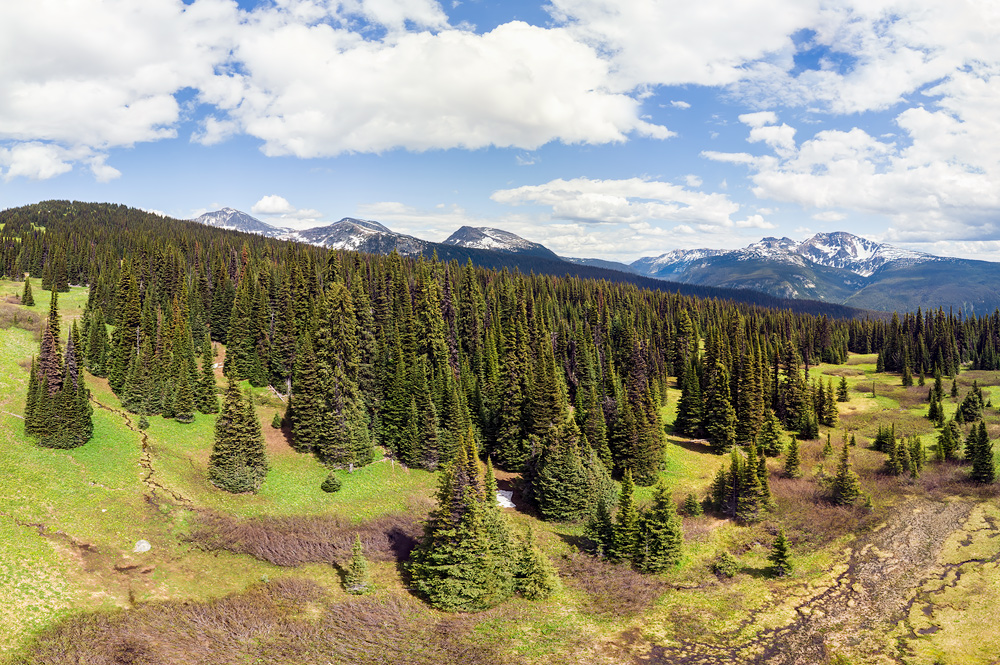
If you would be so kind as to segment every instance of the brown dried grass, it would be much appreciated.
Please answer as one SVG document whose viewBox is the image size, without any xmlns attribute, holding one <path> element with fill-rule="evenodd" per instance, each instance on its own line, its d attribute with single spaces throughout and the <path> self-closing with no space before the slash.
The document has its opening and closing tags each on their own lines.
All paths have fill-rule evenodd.
<svg viewBox="0 0 1000 665">
<path fill-rule="evenodd" d="M 491 665 L 501 662 L 488 648 L 474 644 L 469 634 L 473 624 L 464 617 L 443 617 L 409 597 L 358 598 L 336 603 L 326 601 L 321 586 L 304 579 L 282 579 L 238 594 L 203 603 L 169 602 L 148 603 L 129 610 L 75 616 L 42 633 L 26 654 L 13 661 L 19 665 L 228 665 L 251 663 L 314 664 L 426 665 L 445 662 Z"/>
<path fill-rule="evenodd" d="M 360 536 L 367 558 L 376 561 L 406 561 L 422 531 L 416 518 L 408 515 L 391 515 L 360 524 L 352 524 L 335 517 L 271 517 L 242 520 L 229 516 L 215 513 L 202 513 L 198 517 L 195 525 L 187 540 L 208 551 L 223 550 L 239 554 L 246 554 L 279 566 L 295 566 L 307 563 L 343 563 L 348 559 L 356 535 Z"/>
<path fill-rule="evenodd" d="M 558 561 L 560 575 L 566 584 L 584 592 L 588 598 L 582 609 L 593 614 L 618 616 L 638 613 L 648 608 L 664 593 L 669 589 L 669 585 L 658 576 L 640 574 L 625 564 L 613 564 L 584 553 L 574 553 Z"/>
</svg>

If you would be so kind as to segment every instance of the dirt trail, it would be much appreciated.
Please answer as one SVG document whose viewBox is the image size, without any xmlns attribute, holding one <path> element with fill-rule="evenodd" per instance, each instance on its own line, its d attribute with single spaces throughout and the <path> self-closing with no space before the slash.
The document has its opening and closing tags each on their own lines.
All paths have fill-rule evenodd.
<svg viewBox="0 0 1000 665">
<path fill-rule="evenodd" d="M 152 447 L 149 442 L 147 433 L 136 426 L 126 411 L 108 406 L 91 397 L 93 404 L 99 408 L 120 416 L 128 429 L 139 435 L 141 443 L 141 453 L 139 462 L 145 473 L 143 481 L 149 491 L 148 499 L 155 504 L 159 504 L 158 498 L 161 493 L 168 497 L 167 501 L 185 507 L 191 507 L 193 502 L 179 493 L 165 486 L 154 479 L 155 471 L 152 464 Z"/>
<path fill-rule="evenodd" d="M 864 654 L 876 662 L 900 662 L 908 654 L 906 640 L 918 636 L 907 620 L 914 604 L 922 603 L 925 614 L 930 615 L 933 606 L 928 593 L 920 590 L 929 582 L 944 581 L 949 575 L 959 578 L 962 566 L 1000 560 L 1000 551 L 990 557 L 943 565 L 938 563 L 939 554 L 947 538 L 965 523 L 976 503 L 968 501 L 937 501 L 920 498 L 901 504 L 878 529 L 862 536 L 852 545 L 846 560 L 847 567 L 826 589 L 820 589 L 795 607 L 796 619 L 783 626 L 763 631 L 751 640 L 739 642 L 737 636 L 761 614 L 775 608 L 770 607 L 751 615 L 740 628 L 729 635 L 718 635 L 713 642 L 687 642 L 677 646 L 651 645 L 647 654 L 636 658 L 638 663 L 687 665 L 749 663 L 792 665 L 821 663 L 838 653 Z M 908 634 L 897 642 L 887 637 L 900 624 Z M 1000 532 L 997 525 L 990 520 L 985 528 Z"/>
</svg>

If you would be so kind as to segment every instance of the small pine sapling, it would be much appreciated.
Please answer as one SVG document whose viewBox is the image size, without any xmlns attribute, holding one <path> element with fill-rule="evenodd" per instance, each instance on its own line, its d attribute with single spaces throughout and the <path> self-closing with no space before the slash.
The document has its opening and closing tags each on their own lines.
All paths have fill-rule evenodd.
<svg viewBox="0 0 1000 665">
<path fill-rule="evenodd" d="M 684 514 L 690 517 L 695 517 L 703 514 L 703 508 L 701 503 L 693 493 L 689 493 L 685 499 L 683 507 Z"/>
<path fill-rule="evenodd" d="M 787 538 L 783 529 L 781 529 L 778 534 L 774 542 L 771 552 L 767 559 L 772 563 L 771 570 L 772 577 L 783 577 L 788 575 L 792 572 L 792 567 L 790 559 L 790 547 Z"/>
<path fill-rule="evenodd" d="M 359 595 L 364 593 L 369 589 L 370 585 L 369 565 L 363 551 L 363 547 L 359 535 L 356 535 L 355 541 L 353 546 L 351 559 L 345 571 L 344 582 L 345 591 L 351 594 Z"/>
<path fill-rule="evenodd" d="M 831 435 L 828 431 L 826 438 L 825 443 L 822 449 L 822 456 L 825 458 L 829 457 L 833 453 L 833 449 L 831 439 Z"/>
<path fill-rule="evenodd" d="M 321 486 L 322 491 L 329 493 L 333 493 L 339 491 L 342 486 L 342 482 L 338 476 L 331 472 L 323 482 Z"/>
<path fill-rule="evenodd" d="M 738 560 L 731 554 L 727 551 L 723 551 L 712 564 L 712 570 L 719 578 L 731 578 L 740 572 L 742 566 Z"/>
<path fill-rule="evenodd" d="M 784 472 L 787 477 L 792 478 L 796 478 L 801 476 L 801 461 L 799 453 L 799 445 L 797 440 L 793 437 L 788 447 L 787 453 L 784 465 Z"/>
</svg>

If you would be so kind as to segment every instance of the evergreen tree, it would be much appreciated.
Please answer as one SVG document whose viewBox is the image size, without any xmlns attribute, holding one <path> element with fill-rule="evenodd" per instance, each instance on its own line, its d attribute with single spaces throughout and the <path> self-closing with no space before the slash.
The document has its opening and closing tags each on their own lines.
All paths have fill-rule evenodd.
<svg viewBox="0 0 1000 665">
<path fill-rule="evenodd" d="M 833 496 L 834 502 L 840 505 L 852 505 L 860 495 L 860 482 L 858 477 L 851 467 L 849 456 L 848 444 L 846 442 L 842 447 L 841 455 L 833 485 Z"/>
<path fill-rule="evenodd" d="M 960 440 L 960 431 L 957 423 L 953 420 L 949 420 L 942 428 L 937 439 L 938 457 L 940 461 L 953 461 L 958 459 L 958 455 Z"/>
<path fill-rule="evenodd" d="M 344 577 L 344 588 L 348 593 L 357 595 L 365 593 L 369 589 L 370 583 L 369 565 L 367 560 L 364 555 L 363 547 L 360 539 L 360 535 L 356 535 L 352 549 L 351 558 L 345 570 Z"/>
<path fill-rule="evenodd" d="M 346 374 L 340 362 L 336 362 L 326 390 L 326 399 L 323 407 L 325 411 L 320 420 L 320 431 L 314 443 L 314 450 L 324 463 L 335 468 L 345 468 L 368 465 L 374 458 L 374 449 L 368 427 L 368 417 L 356 384 Z"/>
<path fill-rule="evenodd" d="M 975 440 L 973 446 L 971 479 L 975 482 L 985 484 L 994 482 L 996 477 L 996 470 L 993 458 L 992 444 L 989 439 L 985 424 L 981 421 L 975 429 Z"/>
<path fill-rule="evenodd" d="M 515 592 L 529 600 L 544 600 L 552 596 L 558 588 L 558 575 L 554 567 L 538 546 L 533 529 L 529 526 L 526 538 L 521 546 L 519 560 L 515 577 Z"/>
<path fill-rule="evenodd" d="M 833 449 L 831 439 L 831 433 L 827 431 L 827 434 L 824 445 L 821 451 L 821 454 L 823 458 L 829 457 L 833 452 Z"/>
<path fill-rule="evenodd" d="M 209 480 L 219 488 L 232 493 L 256 492 L 263 482 L 268 470 L 263 436 L 259 420 L 255 414 L 251 396 L 241 392 L 237 380 L 229 376 L 229 381 L 223 402 L 222 410 L 216 421 L 213 447 L 209 462 Z"/>
<path fill-rule="evenodd" d="M 783 529 L 780 529 L 778 534 L 774 542 L 771 553 L 769 554 L 768 558 L 772 565 L 771 570 L 772 577 L 781 577 L 786 576 L 791 573 L 792 569 L 790 558 L 790 549 L 789 544 Z"/>
<path fill-rule="evenodd" d="M 763 456 L 768 456 L 775 457 L 782 454 L 784 446 L 781 439 L 782 435 L 780 422 L 772 409 L 766 409 L 763 425 L 758 438 Z"/>
<path fill-rule="evenodd" d="M 846 377 L 842 376 L 838 384 L 837 393 L 837 401 L 842 402 L 848 402 L 850 398 L 849 399 L 848 385 L 846 379 Z"/>
<path fill-rule="evenodd" d="M 320 439 L 324 405 L 321 390 L 320 378 L 317 371 L 317 363 L 310 334 L 306 333 L 301 339 L 300 348 L 296 355 L 296 369 L 293 381 L 293 389 L 289 404 L 292 438 L 292 445 L 298 452 L 312 452 L 318 449 Z"/>
<path fill-rule="evenodd" d="M 799 444 L 797 439 L 793 437 L 788 447 L 786 458 L 784 464 L 784 472 L 787 477 L 792 478 L 796 478 L 801 476 L 801 463 L 799 451 Z"/>
<path fill-rule="evenodd" d="M 494 606 L 509 597 L 513 590 L 513 562 L 510 557 L 498 558 L 496 552 L 512 549 L 512 544 L 494 542 L 497 536 L 509 538 L 509 533 L 488 529 L 489 513 L 500 514 L 494 496 L 487 496 L 485 484 L 476 459 L 471 434 L 464 436 L 457 455 L 442 474 L 437 497 L 437 507 L 431 512 L 425 525 L 424 538 L 413 553 L 410 568 L 414 588 L 436 608 L 451 611 L 478 611 Z"/>
<path fill-rule="evenodd" d="M 610 560 L 618 562 L 632 562 L 635 558 L 639 535 L 640 525 L 639 513 L 635 505 L 634 494 L 634 486 L 631 471 L 626 469 L 622 479 L 619 502 L 619 509 L 614 522 L 611 542 L 606 554 Z"/>
<path fill-rule="evenodd" d="M 194 394 L 191 387 L 188 372 L 184 369 L 177 378 L 174 394 L 173 412 L 175 420 L 181 423 L 190 423 L 194 421 L 194 416 L 193 412 L 195 407 L 194 398 Z"/>
<path fill-rule="evenodd" d="M 760 520 L 760 514 L 764 506 L 764 494 L 760 479 L 758 467 L 758 457 L 755 443 L 751 442 L 746 462 L 742 466 L 742 477 L 733 480 L 736 487 L 736 517 L 738 521 L 745 523 L 752 523 Z M 733 474 L 737 473 L 735 463 Z"/>
<path fill-rule="evenodd" d="M 703 514 L 703 509 L 701 503 L 693 493 L 689 493 L 685 498 L 684 505 L 684 514 L 691 517 L 699 516 Z"/>
<path fill-rule="evenodd" d="M 598 557 L 606 557 L 614 547 L 614 526 L 611 509 L 613 496 L 598 496 L 595 510 L 587 522 L 584 529 L 584 535 L 594 543 L 595 553 Z"/>
<path fill-rule="evenodd" d="M 681 548 L 683 540 L 681 521 L 676 512 L 676 507 L 665 482 L 661 478 L 654 490 L 652 505 L 642 514 L 638 543 L 634 557 L 638 570 L 648 573 L 660 573 L 677 564 L 681 557 Z"/>
<path fill-rule="evenodd" d="M 215 375 L 211 341 L 210 337 L 207 332 L 203 336 L 201 350 L 201 373 L 195 389 L 195 404 L 198 411 L 204 414 L 219 413 L 219 402 Z"/>
<path fill-rule="evenodd" d="M 35 303 L 31 287 L 30 279 L 25 276 L 25 283 L 22 295 L 21 296 L 21 305 L 29 307 L 34 306 Z"/>
<path fill-rule="evenodd" d="M 685 364 L 683 376 L 681 382 L 681 395 L 677 405 L 677 413 L 674 424 L 674 428 L 678 433 L 689 436 L 694 436 L 698 434 L 702 426 L 702 411 L 703 407 L 700 381 L 697 371 L 697 357 L 692 357 L 690 361 Z"/>
<path fill-rule="evenodd" d="M 729 373 L 721 361 L 716 361 L 706 396 L 705 427 L 708 439 L 712 445 L 713 450 L 718 453 L 724 453 L 729 451 L 735 443 L 736 425 L 736 414 L 731 402 Z"/>
<path fill-rule="evenodd" d="M 572 521 L 583 519 L 592 513 L 596 498 L 611 491 L 612 483 L 603 465 L 590 450 L 581 451 L 579 432 L 572 418 L 566 417 L 559 427 L 551 427 L 541 444 L 542 450 L 529 477 L 532 495 L 544 517 L 549 520 Z"/>
</svg>

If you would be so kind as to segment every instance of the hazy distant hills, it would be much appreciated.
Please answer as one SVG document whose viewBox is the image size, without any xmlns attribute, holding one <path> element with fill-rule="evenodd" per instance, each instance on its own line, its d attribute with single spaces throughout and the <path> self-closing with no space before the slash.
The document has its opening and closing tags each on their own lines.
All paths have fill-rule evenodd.
<svg viewBox="0 0 1000 665">
<path fill-rule="evenodd" d="M 607 260 L 560 257 L 546 247 L 501 229 L 462 226 L 441 244 L 395 232 L 376 221 L 347 218 L 326 226 L 300 231 L 274 227 L 229 207 L 194 220 L 208 225 L 333 248 L 383 254 L 396 251 L 403 255 L 437 255 L 442 260 L 472 261 L 482 267 L 559 275 L 570 273 L 592 278 L 641 283 L 647 280 L 663 280 L 698 288 L 699 294 L 683 288 L 688 294 L 733 297 L 732 290 L 755 291 L 783 300 L 812 300 L 883 311 L 952 307 L 970 313 L 989 313 L 1000 306 L 1000 263 L 939 257 L 875 242 L 844 232 L 820 233 L 804 241 L 769 237 L 737 250 L 701 249 L 677 250 L 625 264 Z"/>
</svg>

